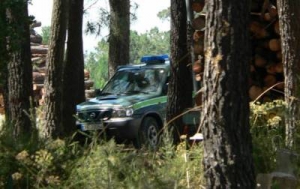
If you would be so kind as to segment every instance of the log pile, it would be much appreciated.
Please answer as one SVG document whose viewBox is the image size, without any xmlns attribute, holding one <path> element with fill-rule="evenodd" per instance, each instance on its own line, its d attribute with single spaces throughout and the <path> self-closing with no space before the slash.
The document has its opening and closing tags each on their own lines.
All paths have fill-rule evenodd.
<svg viewBox="0 0 300 189">
<path fill-rule="evenodd" d="M 42 23 L 36 23 L 31 26 L 31 33 L 30 37 L 31 41 L 31 52 L 32 56 L 33 72 L 32 74 L 33 78 L 33 86 L 34 96 L 35 100 L 38 105 L 42 105 L 44 102 L 44 95 L 45 91 L 44 87 L 44 83 L 46 72 L 46 63 L 47 59 L 48 47 L 47 45 L 42 45 L 42 37 L 38 34 L 35 32 L 34 28 L 36 27 L 40 27 Z M 92 96 L 90 91 L 94 91 L 92 88 L 94 84 L 94 83 L 90 78 L 89 72 L 85 69 L 85 80 L 86 98 L 91 98 Z"/>
<path fill-rule="evenodd" d="M 33 71 L 32 75 L 33 79 L 33 86 L 34 98 L 37 105 L 42 105 L 44 102 L 44 94 L 45 92 L 44 87 L 44 83 L 46 72 L 46 65 L 48 49 L 48 46 L 42 44 L 42 36 L 41 36 L 35 32 L 35 28 L 41 26 L 41 22 L 37 22 L 33 24 L 32 23 L 30 30 L 31 53 L 31 58 L 33 66 Z"/>
<path fill-rule="evenodd" d="M 85 69 L 84 72 L 85 88 L 85 95 L 86 99 L 89 99 L 95 97 L 95 89 L 93 89 L 94 83 L 95 82 L 90 79 L 90 75 L 88 71 L 88 70 Z"/>
<path fill-rule="evenodd" d="M 31 25 L 30 30 L 31 53 L 31 58 L 33 67 L 33 71 L 32 75 L 33 79 L 33 86 L 34 98 L 37 105 L 39 105 L 43 104 L 44 100 L 44 91 L 45 93 L 44 86 L 44 81 L 46 73 L 46 63 L 48 50 L 48 46 L 42 44 L 42 36 L 38 34 L 35 32 L 35 28 L 41 26 L 41 22 L 36 22 Z"/>
<path fill-rule="evenodd" d="M 251 40 L 252 60 L 249 62 L 251 70 L 249 81 L 249 96 L 252 101 L 260 97 L 259 100 L 264 102 L 279 98 L 283 98 L 284 80 L 280 37 L 278 16 L 276 4 L 276 1 L 268 0 L 252 0 L 251 7 L 251 20 L 249 25 L 249 29 Z M 204 43 L 205 19 L 204 0 L 192 0 L 192 10 L 194 14 L 194 19 L 192 23 L 194 29 L 195 29 L 193 37 L 195 61 L 193 65 L 193 70 L 197 81 L 201 81 L 203 72 Z"/>
<path fill-rule="evenodd" d="M 37 33 L 36 34 L 35 28 L 41 26 L 41 22 L 36 22 L 31 25 L 30 30 L 31 55 L 31 57 L 33 68 L 32 76 L 33 78 L 33 88 L 35 104 L 38 105 L 42 105 L 44 102 L 44 95 L 45 91 L 44 87 L 44 83 L 46 72 L 46 65 L 48 49 L 48 45 L 43 45 L 42 42 L 42 36 Z M 94 96 L 94 91 L 92 88 L 94 84 L 94 82 L 90 79 L 89 74 L 87 70 L 85 70 L 85 80 L 86 98 L 90 98 Z M 4 114 L 4 105 L 2 93 L 1 88 L 0 90 L 0 114 Z"/>
<path fill-rule="evenodd" d="M 266 1 L 253 0 L 251 12 L 251 21 L 249 25 L 249 29 L 251 37 L 252 47 L 252 60 L 250 65 L 251 67 L 251 76 L 249 80 L 250 84 L 249 95 L 251 100 L 255 100 L 259 96 L 263 94 L 261 100 L 265 102 L 270 100 L 279 98 L 283 98 L 283 94 L 284 86 L 283 82 L 284 80 L 282 59 L 281 42 L 281 38 L 279 30 L 279 22 L 277 9 L 276 5 L 276 1 L 264 0 Z M 271 88 L 271 90 L 267 90 Z M 265 93 L 263 92 L 268 91 Z"/>
</svg>

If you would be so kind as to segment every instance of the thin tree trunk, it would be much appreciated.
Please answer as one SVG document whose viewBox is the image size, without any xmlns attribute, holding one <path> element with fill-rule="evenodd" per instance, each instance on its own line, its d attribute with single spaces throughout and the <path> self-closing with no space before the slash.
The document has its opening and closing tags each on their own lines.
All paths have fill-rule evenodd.
<svg viewBox="0 0 300 189">
<path fill-rule="evenodd" d="M 287 147 L 292 148 L 296 145 L 295 138 L 296 134 L 300 132 L 299 126 L 300 110 L 300 88 L 299 90 L 300 82 L 300 55 L 299 51 L 300 49 L 300 43 L 299 39 L 300 33 L 300 11 L 299 13 L 300 5 L 300 1 L 290 0 L 277 0 L 278 8 L 280 30 L 282 51 L 283 56 L 282 58 L 284 66 L 285 84 L 285 100 L 287 103 L 287 112 L 285 121 L 286 127 L 286 143 Z"/>
<path fill-rule="evenodd" d="M 129 63 L 129 48 L 130 40 L 129 42 L 130 36 L 130 0 L 109 0 L 110 6 L 110 23 L 109 46 L 109 77 L 112 77 L 116 70 L 119 65 L 124 65 Z"/>
<path fill-rule="evenodd" d="M 63 119 L 63 126 L 66 134 L 72 134 L 72 132 L 76 131 L 75 122 L 76 120 L 74 116 L 76 113 L 76 105 L 84 101 L 85 99 L 84 73 L 84 62 L 83 51 L 82 30 L 83 12 L 83 8 L 84 0 L 70 0 L 69 5 L 68 32 L 67 51 L 67 55 L 66 62 L 64 66 L 63 77 Z"/>
<path fill-rule="evenodd" d="M 12 3 L 10 7 L 7 8 L 7 16 L 9 23 L 10 28 L 8 42 L 9 51 L 8 74 L 8 85 L 6 89 L 8 90 L 8 95 L 9 111 L 7 120 L 9 120 L 13 129 L 13 136 L 17 139 L 27 139 L 31 135 L 32 127 L 30 117 L 31 100 L 33 100 L 32 73 L 32 69 L 30 48 L 30 44 L 29 25 L 28 18 L 27 1 L 20 0 Z"/>
<path fill-rule="evenodd" d="M 168 89 L 167 120 L 170 121 L 175 117 L 179 115 L 185 110 L 190 107 L 192 107 L 192 76 L 191 69 L 188 65 L 191 63 L 189 58 L 190 54 L 188 51 L 189 48 L 187 42 L 187 17 L 186 6 L 185 1 L 181 0 L 172 0 L 171 3 L 171 76 Z M 174 134 L 174 142 L 175 144 L 179 142 L 180 135 L 183 133 L 183 125 L 181 119 L 175 119 L 177 120 L 171 123 Z"/>
<path fill-rule="evenodd" d="M 0 79 L 0 88 L 2 88 L 2 91 L 4 103 L 5 110 L 4 108 L 6 118 L 7 117 L 10 117 L 9 114 L 8 93 L 8 84 L 7 77 L 8 70 L 7 72 L 8 65 L 7 67 L 8 57 L 7 46 L 7 42 L 6 38 L 8 33 L 7 30 L 8 26 L 7 26 L 6 7 L 6 0 L 2 0 L 4 1 L 0 1 L 0 28 L 2 28 L 2 30 L 0 32 Z"/>
<path fill-rule="evenodd" d="M 67 0 L 54 0 L 53 3 L 51 31 L 49 50 L 47 55 L 48 61 L 46 66 L 45 91 L 45 108 L 44 113 L 45 129 L 45 135 L 50 137 L 51 136 L 55 138 L 60 136 L 63 134 L 62 119 L 62 71 L 64 58 L 64 54 L 66 31 L 66 12 Z"/>
<path fill-rule="evenodd" d="M 249 51 L 250 47 L 250 40 L 247 25 L 249 20 L 250 12 L 249 1 L 245 0 L 213 0 L 207 2 L 207 10 L 205 40 L 205 48 L 206 52 L 205 57 L 204 80 L 203 84 L 204 90 L 203 97 L 202 126 L 204 138 L 204 161 L 205 175 L 207 182 L 207 188 L 232 188 L 251 189 L 255 188 L 255 179 L 251 149 L 251 139 L 249 121 L 249 108 L 248 83 L 250 55 Z"/>
</svg>

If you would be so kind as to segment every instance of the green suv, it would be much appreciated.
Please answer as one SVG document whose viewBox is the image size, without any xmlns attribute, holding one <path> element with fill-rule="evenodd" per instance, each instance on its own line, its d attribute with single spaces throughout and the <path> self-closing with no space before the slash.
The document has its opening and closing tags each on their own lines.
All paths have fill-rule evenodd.
<svg viewBox="0 0 300 189">
<path fill-rule="evenodd" d="M 161 55 L 159 56 L 146 56 L 141 58 L 141 64 L 120 66 L 112 78 L 108 82 L 100 93 L 95 98 L 77 105 L 77 116 L 78 120 L 76 125 L 82 132 L 97 131 L 104 131 L 107 135 L 115 137 L 117 139 L 133 141 L 136 146 L 138 147 L 144 144 L 154 147 L 158 144 L 160 132 L 163 126 L 166 114 L 167 90 L 170 66 L 168 55 Z"/>
</svg>

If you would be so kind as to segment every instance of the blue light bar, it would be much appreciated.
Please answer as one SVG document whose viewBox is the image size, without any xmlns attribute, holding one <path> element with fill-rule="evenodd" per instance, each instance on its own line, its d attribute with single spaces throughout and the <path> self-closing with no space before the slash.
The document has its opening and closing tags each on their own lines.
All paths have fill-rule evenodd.
<svg viewBox="0 0 300 189">
<path fill-rule="evenodd" d="M 143 62 L 149 64 L 164 63 L 168 60 L 169 60 L 169 56 L 166 54 L 162 55 L 158 55 L 148 56 L 144 56 L 141 58 L 141 62 Z"/>
</svg>

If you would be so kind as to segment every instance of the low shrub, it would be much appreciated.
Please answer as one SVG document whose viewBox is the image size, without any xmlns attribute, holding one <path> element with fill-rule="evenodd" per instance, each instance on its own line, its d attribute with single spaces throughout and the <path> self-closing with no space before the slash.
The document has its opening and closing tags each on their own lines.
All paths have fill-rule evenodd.
<svg viewBox="0 0 300 189">
<path fill-rule="evenodd" d="M 72 139 L 62 140 L 49 140 L 41 141 L 36 150 L 24 149 L 9 149 L 4 145 L 0 145 L 0 163 L 1 167 L 0 176 L 0 188 L 81 188 L 155 188 L 187 188 L 188 185 L 192 188 L 197 188 L 203 183 L 202 172 L 202 148 L 201 144 L 192 146 L 188 151 L 184 142 L 176 147 L 167 142 L 171 139 L 162 139 L 166 142 L 158 151 L 150 151 L 146 149 L 137 150 L 130 145 L 116 144 L 114 140 L 104 141 L 100 141 L 95 137 L 89 144 L 82 145 Z"/>
<path fill-rule="evenodd" d="M 258 173 L 269 173 L 275 170 L 276 164 L 276 154 L 277 150 L 284 147 L 285 140 L 284 135 L 285 131 L 284 122 L 285 109 L 285 105 L 284 101 L 280 100 L 276 100 L 274 101 L 261 104 L 257 102 L 255 103 L 250 103 L 250 119 L 251 129 L 253 148 L 253 155 L 256 171 Z"/>
</svg>

